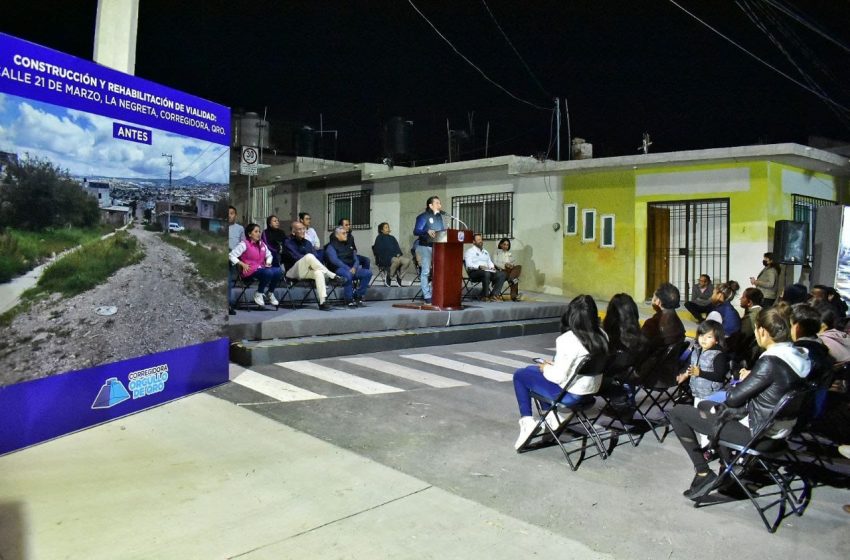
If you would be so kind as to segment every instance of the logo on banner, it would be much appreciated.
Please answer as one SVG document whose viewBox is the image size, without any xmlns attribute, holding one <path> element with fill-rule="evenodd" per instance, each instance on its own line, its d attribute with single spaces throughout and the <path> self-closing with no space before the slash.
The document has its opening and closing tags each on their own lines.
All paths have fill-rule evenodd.
<svg viewBox="0 0 850 560">
<path fill-rule="evenodd" d="M 106 380 L 97 395 L 91 407 L 93 409 L 99 409 L 110 408 L 130 398 L 128 391 L 121 382 L 117 378 L 113 377 Z"/>
<path fill-rule="evenodd" d="M 92 405 L 91 409 L 101 409 L 113 407 L 131 398 L 135 400 L 164 391 L 169 375 L 168 365 L 164 364 L 129 373 L 127 377 L 127 389 L 118 378 L 113 377 L 106 380 L 100 389 Z"/>
</svg>

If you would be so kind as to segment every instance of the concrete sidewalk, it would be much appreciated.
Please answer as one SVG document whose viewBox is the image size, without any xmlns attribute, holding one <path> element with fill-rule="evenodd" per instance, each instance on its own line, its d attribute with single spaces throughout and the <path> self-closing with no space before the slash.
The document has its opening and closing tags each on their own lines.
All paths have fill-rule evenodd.
<svg viewBox="0 0 850 560">
<path fill-rule="evenodd" d="M 0 458 L 0 556 L 3 560 L 40 558 L 181 558 L 409 558 L 414 559 L 476 558 L 513 559 L 533 554 L 553 553 L 565 558 L 607 558 L 580 543 L 503 514 L 211 396 L 197 394 L 172 403 Z"/>
</svg>

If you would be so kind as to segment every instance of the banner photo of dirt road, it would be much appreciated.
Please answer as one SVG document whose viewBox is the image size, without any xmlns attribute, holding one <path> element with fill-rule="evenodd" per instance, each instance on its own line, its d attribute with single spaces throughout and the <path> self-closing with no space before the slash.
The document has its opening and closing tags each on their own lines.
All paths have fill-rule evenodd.
<svg viewBox="0 0 850 560">
<path fill-rule="evenodd" d="M 227 107 L 0 33 L 0 403 L 12 393 L 8 388 L 72 374 L 81 379 L 88 370 L 128 360 L 127 367 L 107 368 L 109 378 L 90 377 L 78 405 L 87 411 L 121 415 L 154 404 L 174 386 L 202 387 L 198 379 L 180 380 L 180 368 L 194 375 L 227 370 L 226 340 L 222 340 L 226 306 L 227 212 L 230 171 L 230 112 Z M 169 364 L 155 356 L 159 353 L 211 342 L 220 340 L 225 352 L 169 353 Z M 38 384 L 37 399 L 50 398 L 50 385 Z M 107 416 L 93 416 L 93 422 L 103 421 Z M 63 379 L 65 395 L 70 380 Z M 198 364 L 212 358 L 218 363 Z M 0 428 L 0 454 L 4 435 Z"/>
</svg>

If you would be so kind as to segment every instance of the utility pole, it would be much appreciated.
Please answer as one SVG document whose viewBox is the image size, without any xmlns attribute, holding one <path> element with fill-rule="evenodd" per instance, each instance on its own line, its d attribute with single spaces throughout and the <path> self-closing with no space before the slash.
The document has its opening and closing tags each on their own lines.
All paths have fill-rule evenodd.
<svg viewBox="0 0 850 560">
<path fill-rule="evenodd" d="M 572 155 L 571 132 L 570 126 L 569 111 L 567 102 L 567 98 L 565 96 L 564 103 L 565 115 L 566 119 L 567 133 L 568 159 L 568 160 L 572 160 Z"/>
<path fill-rule="evenodd" d="M 554 100 L 555 102 L 556 124 L 556 161 L 560 161 L 560 133 L 561 123 L 560 102 L 560 98 L 556 96 Z"/>
<path fill-rule="evenodd" d="M 172 179 L 173 157 L 171 154 L 162 153 L 162 157 L 168 158 L 169 175 L 168 176 L 168 191 L 167 198 L 168 204 L 167 221 L 165 230 L 167 234 L 170 230 L 171 216 L 171 197 Z"/>
</svg>

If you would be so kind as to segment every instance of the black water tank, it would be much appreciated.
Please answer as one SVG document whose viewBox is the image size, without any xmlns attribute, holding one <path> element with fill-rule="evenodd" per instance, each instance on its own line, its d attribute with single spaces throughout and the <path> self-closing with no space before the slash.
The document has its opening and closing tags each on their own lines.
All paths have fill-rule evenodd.
<svg viewBox="0 0 850 560">
<path fill-rule="evenodd" d="M 412 154 L 412 134 L 413 122 L 397 116 L 390 119 L 384 126 L 384 152 L 386 156 L 395 157 L 401 155 L 408 155 Z"/>
<path fill-rule="evenodd" d="M 296 156 L 315 157 L 315 151 L 316 131 L 311 127 L 305 125 L 295 131 L 295 137 L 294 141 L 295 145 Z"/>
</svg>

